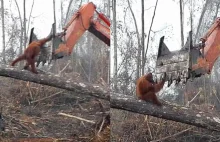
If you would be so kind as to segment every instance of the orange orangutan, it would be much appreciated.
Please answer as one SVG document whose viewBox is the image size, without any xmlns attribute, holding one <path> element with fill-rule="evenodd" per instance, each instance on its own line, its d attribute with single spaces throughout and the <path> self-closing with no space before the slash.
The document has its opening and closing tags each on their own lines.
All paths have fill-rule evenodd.
<svg viewBox="0 0 220 142">
<path fill-rule="evenodd" d="M 18 62 L 22 60 L 26 60 L 26 66 L 25 64 L 24 69 L 29 69 L 29 65 L 31 65 L 31 70 L 32 72 L 37 74 L 37 71 L 35 65 L 35 58 L 39 53 L 41 49 L 42 46 L 47 42 L 51 40 L 53 36 L 51 35 L 47 37 L 40 40 L 31 42 L 25 50 L 23 54 L 14 60 L 11 64 L 11 66 L 13 66 Z"/>
<path fill-rule="evenodd" d="M 136 95 L 137 95 L 139 99 L 147 101 L 151 100 L 153 103 L 159 106 L 161 106 L 162 105 L 160 101 L 158 99 L 156 95 L 156 93 L 160 91 L 163 87 L 165 82 L 166 77 L 166 73 L 165 73 L 163 78 L 159 83 L 155 83 L 152 76 L 152 73 L 149 73 L 145 75 L 140 77 L 137 81 L 136 88 Z"/>
</svg>

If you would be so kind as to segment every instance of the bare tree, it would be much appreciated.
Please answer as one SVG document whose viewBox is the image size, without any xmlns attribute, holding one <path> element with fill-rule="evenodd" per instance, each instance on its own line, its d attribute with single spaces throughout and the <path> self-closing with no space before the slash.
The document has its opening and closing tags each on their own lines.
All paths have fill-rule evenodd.
<svg viewBox="0 0 220 142">
<path fill-rule="evenodd" d="M 108 0 L 107 7 L 107 16 L 110 17 L 110 6 L 111 8 L 110 4 L 110 0 Z"/>
<path fill-rule="evenodd" d="M 141 46 L 140 35 L 138 30 L 137 23 L 134 13 L 131 7 L 130 2 L 131 1 L 127 0 L 129 8 L 131 12 L 135 25 L 137 36 L 138 44 L 138 48 L 137 63 L 137 67 L 136 78 L 139 78 L 140 72 L 140 67 L 141 59 L 140 61 L 141 57 Z"/>
<path fill-rule="evenodd" d="M 84 0 L 80 0 L 80 3 L 78 8 L 80 8 L 82 4 L 82 1 Z"/>
<path fill-rule="evenodd" d="M 144 75 L 144 63 L 145 65 L 144 61 L 145 62 L 144 58 L 145 59 L 144 57 L 145 47 L 144 45 L 145 37 L 144 29 L 145 31 L 144 26 L 144 0 L 142 0 L 142 75 Z"/>
<path fill-rule="evenodd" d="M 31 17 L 33 9 L 34 3 L 35 0 L 33 0 L 32 3 L 30 14 L 28 20 L 27 35 L 28 35 L 28 33 L 30 25 Z"/>
<path fill-rule="evenodd" d="M 19 54 L 22 54 L 22 49 L 23 35 L 23 27 L 21 14 L 20 9 L 18 5 L 17 0 L 15 0 L 15 3 L 18 11 L 20 22 L 21 29 L 20 42 Z"/>
<path fill-rule="evenodd" d="M 53 11 L 54 17 L 54 21 L 55 25 L 54 23 L 55 27 L 55 34 L 56 32 L 56 11 L 55 13 L 56 9 L 56 7 L 55 3 L 56 5 L 55 0 L 53 0 Z"/>
<path fill-rule="evenodd" d="M 184 45 L 184 27 L 183 14 L 183 5 L 182 7 L 183 1 L 181 0 L 179 1 L 180 5 L 180 20 L 181 34 L 181 47 L 185 46 Z"/>
<path fill-rule="evenodd" d="M 196 43 L 199 33 L 202 22 L 204 16 L 208 6 L 209 2 L 209 0 L 206 0 L 205 5 L 203 7 L 199 20 L 196 32 L 195 37 L 196 40 L 194 40 Z"/>
<path fill-rule="evenodd" d="M 2 23 L 2 44 L 3 48 L 2 52 L 3 58 L 3 63 L 6 63 L 5 56 L 5 47 L 6 49 L 5 42 L 5 30 L 4 17 L 4 0 L 1 0 L 1 9 Z"/>
<path fill-rule="evenodd" d="M 145 66 L 146 60 L 147 51 L 149 46 L 150 35 L 152 28 L 153 24 L 156 11 L 158 2 L 158 0 L 157 0 L 155 6 L 154 12 L 152 18 L 150 27 L 148 32 L 147 45 L 145 53 L 145 56 L 144 59 L 145 57 L 144 64 L 143 66 Z"/>
<path fill-rule="evenodd" d="M 64 16 L 63 7 L 63 2 L 62 0 L 60 5 L 61 7 L 61 20 L 60 25 L 61 23 L 61 28 L 64 27 L 64 18 L 63 14 Z"/>
<path fill-rule="evenodd" d="M 92 70 L 91 72 L 92 64 L 92 57 L 93 55 L 94 57 L 92 48 L 88 48 L 90 54 L 89 59 L 89 65 L 88 78 L 88 82 L 92 82 L 91 81 L 92 76 L 91 78 L 92 75 Z M 93 46 L 94 42 L 92 42 L 92 38 L 90 36 L 88 39 L 88 43 L 92 46 Z M 93 39 L 93 41 L 94 41 L 94 40 Z"/>
<path fill-rule="evenodd" d="M 24 15 L 23 20 L 23 24 L 24 28 L 23 26 L 24 38 L 24 48 L 25 50 L 27 41 L 26 30 L 27 32 L 26 25 L 26 0 L 23 0 L 23 9 Z"/>
<path fill-rule="evenodd" d="M 215 14 L 213 18 L 213 21 L 216 20 L 218 14 L 220 3 L 219 1 L 217 4 L 216 2 L 216 9 Z"/>
<path fill-rule="evenodd" d="M 107 83 L 110 84 L 111 71 L 110 64 L 111 63 L 110 60 L 110 50 L 107 51 L 108 67 L 108 76 Z M 110 0 L 108 0 L 107 7 L 107 16 L 110 17 L 110 6 L 111 8 L 110 3 L 111 3 Z"/>
<path fill-rule="evenodd" d="M 117 29 L 116 24 L 117 24 L 116 19 L 116 0 L 114 0 L 112 1 L 113 5 L 112 3 L 113 7 L 113 27 L 114 41 L 114 79 L 113 77 L 114 84 L 113 82 L 114 86 L 115 91 L 117 91 L 117 32 L 116 27 Z"/>
<path fill-rule="evenodd" d="M 63 24 L 66 24 L 67 20 L 67 19 L 69 16 L 70 7 L 72 4 L 73 0 L 70 0 L 67 10 L 66 14 L 65 23 Z"/>
</svg>

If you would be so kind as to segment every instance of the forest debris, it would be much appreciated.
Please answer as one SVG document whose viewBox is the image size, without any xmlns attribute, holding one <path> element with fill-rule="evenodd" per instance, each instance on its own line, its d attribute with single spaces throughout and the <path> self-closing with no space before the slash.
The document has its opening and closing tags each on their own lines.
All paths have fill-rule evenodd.
<svg viewBox="0 0 220 142">
<path fill-rule="evenodd" d="M 110 114 L 107 114 L 107 115 L 103 117 L 101 124 L 100 123 L 99 121 L 98 125 L 100 125 L 97 135 L 100 136 L 100 133 L 109 126 L 110 126 Z"/>
<path fill-rule="evenodd" d="M 191 127 L 189 128 L 184 130 L 170 136 L 165 137 L 157 140 L 149 141 L 152 142 L 158 142 L 163 141 L 172 137 L 175 137 L 190 130 L 195 127 Z"/>
<path fill-rule="evenodd" d="M 65 66 L 62 70 L 59 71 L 58 76 L 62 75 L 61 74 L 61 72 L 62 74 L 67 67 L 68 67 L 71 62 L 69 59 L 67 63 Z"/>
<path fill-rule="evenodd" d="M 151 139 L 153 138 L 150 126 L 149 127 L 148 117 L 150 116 L 146 115 L 145 118 L 144 122 L 145 121 L 146 121 L 149 134 Z"/>
<path fill-rule="evenodd" d="M 94 124 L 96 123 L 94 121 L 85 119 L 80 117 L 74 116 L 69 114 L 63 113 L 62 114 L 61 112 L 57 114 L 60 115 L 68 117 L 77 119 L 83 121 Z"/>
<path fill-rule="evenodd" d="M 64 92 L 65 91 L 60 91 L 58 92 L 53 94 L 49 96 L 41 98 L 37 100 L 33 101 L 30 102 L 33 103 L 34 103 L 45 100 L 46 99 L 53 97 Z"/>
<path fill-rule="evenodd" d="M 186 107 L 189 107 L 190 103 L 192 103 L 195 99 L 200 93 L 202 90 L 200 89 L 198 93 L 195 95 L 193 99 L 187 102 Z"/>
<path fill-rule="evenodd" d="M 40 138 L 17 138 L 7 139 L 11 142 L 11 140 L 14 142 L 72 142 L 73 140 L 74 139 L 61 138 L 57 139 L 55 138 L 51 138 L 47 137 L 49 138 L 45 137 L 47 138 L 43 137 L 42 138 L 38 137 Z"/>
</svg>

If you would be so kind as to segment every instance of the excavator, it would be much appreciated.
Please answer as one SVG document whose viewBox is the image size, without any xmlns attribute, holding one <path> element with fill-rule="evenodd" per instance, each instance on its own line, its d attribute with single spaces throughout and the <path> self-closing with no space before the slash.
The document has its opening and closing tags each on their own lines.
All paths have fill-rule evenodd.
<svg viewBox="0 0 220 142">
<path fill-rule="evenodd" d="M 164 36 L 160 38 L 160 39 L 157 58 L 155 72 L 155 78 L 156 80 L 161 77 L 165 72 L 167 75 L 166 81 L 168 82 L 168 87 L 174 82 L 177 84 L 181 82 L 184 84 L 190 79 L 192 80 L 205 74 L 210 74 L 214 65 L 214 64 L 218 57 L 220 53 L 220 18 L 217 18 L 205 35 L 201 38 L 200 37 L 200 42 L 197 44 L 193 45 L 192 37 L 192 33 L 190 30 L 187 40 L 185 44 L 180 50 L 174 51 L 171 52 L 164 42 Z"/>
<path fill-rule="evenodd" d="M 83 5 L 82 5 L 72 17 L 70 20 L 63 29 L 63 31 L 59 33 L 56 33 L 56 31 L 55 24 L 52 25 L 51 31 L 49 35 L 48 36 L 52 34 L 58 36 L 53 36 L 52 40 L 48 43 L 42 48 L 40 53 L 36 60 L 37 64 L 38 67 L 41 62 L 43 66 L 46 62 L 50 63 L 53 60 L 59 59 L 69 55 L 71 54 L 74 47 L 74 46 L 80 38 L 87 30 L 94 35 L 99 39 L 105 43 L 106 45 L 110 46 L 110 22 L 108 18 L 102 13 L 98 12 L 96 9 L 96 5 L 91 2 L 88 3 Z M 30 43 L 35 40 L 39 40 L 34 32 L 34 28 L 32 28 L 30 34 L 29 43 Z"/>
</svg>

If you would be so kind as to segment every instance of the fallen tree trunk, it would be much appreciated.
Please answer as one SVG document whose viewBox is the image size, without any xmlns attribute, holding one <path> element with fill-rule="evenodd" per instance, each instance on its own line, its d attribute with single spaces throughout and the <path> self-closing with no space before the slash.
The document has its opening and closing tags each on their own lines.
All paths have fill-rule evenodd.
<svg viewBox="0 0 220 142">
<path fill-rule="evenodd" d="M 199 111 L 200 110 L 192 110 L 192 109 L 180 106 L 175 106 L 167 104 L 164 104 L 163 107 L 159 107 L 149 102 L 142 101 L 133 96 L 129 96 L 121 94 L 115 93 L 110 93 L 111 101 L 110 106 L 111 104 L 111 108 L 113 108 L 125 110 L 137 113 L 154 116 L 156 117 L 183 123 L 212 130 L 216 131 L 220 131 L 220 118 L 217 114 L 213 114 Z"/>
<path fill-rule="evenodd" d="M 204 112 L 197 110 L 193 110 L 185 107 L 168 105 L 163 105 L 163 107 L 159 107 L 150 103 L 139 100 L 135 97 L 116 93 L 111 93 L 103 88 L 97 85 L 86 83 L 81 81 L 75 80 L 68 81 L 63 78 L 52 75 L 38 74 L 34 74 L 28 71 L 20 70 L 12 67 L 0 65 L 0 76 L 3 76 L 37 83 L 56 87 L 76 92 L 77 93 L 88 95 L 107 100 L 111 97 L 110 101 L 111 108 L 121 109 L 133 112 L 142 114 L 149 115 L 165 119 L 179 122 L 204 128 L 216 131 L 220 131 L 220 117 L 216 114 L 212 114 Z"/>
<path fill-rule="evenodd" d="M 28 71 L 22 70 L 8 66 L 2 65 L 0 65 L 0 76 L 3 76 L 17 79 L 42 84 L 64 89 L 78 93 L 82 94 L 89 95 L 102 99 L 109 100 L 109 91 L 104 89 L 105 88 L 98 86 L 100 85 L 91 84 L 77 80 L 72 80 L 70 81 L 61 77 L 49 74 L 34 74 Z"/>
</svg>

